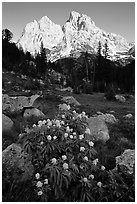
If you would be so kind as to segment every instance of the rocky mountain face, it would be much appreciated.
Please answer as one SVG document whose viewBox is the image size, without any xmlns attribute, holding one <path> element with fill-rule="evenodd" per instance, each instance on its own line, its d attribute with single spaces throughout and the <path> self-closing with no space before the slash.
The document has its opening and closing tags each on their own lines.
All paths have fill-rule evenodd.
<svg viewBox="0 0 137 204">
<path fill-rule="evenodd" d="M 24 51 L 28 51 L 32 54 L 38 53 L 40 49 L 41 43 L 42 41 L 45 48 L 49 50 L 48 58 L 51 62 L 64 57 L 70 56 L 70 54 L 74 54 L 87 51 L 90 53 L 97 53 L 99 41 L 101 42 L 102 48 L 102 54 L 103 52 L 105 43 L 107 42 L 109 49 L 109 54 L 111 59 L 115 59 L 115 56 L 119 56 L 121 52 L 122 53 L 128 52 L 131 48 L 131 44 L 125 40 L 122 36 L 112 33 L 108 33 L 96 26 L 94 21 L 91 20 L 91 18 L 83 14 L 79 14 L 78 12 L 72 11 L 70 14 L 69 18 L 66 22 L 61 29 L 61 26 L 53 23 L 47 16 L 43 17 L 38 21 L 34 20 L 34 22 L 27 24 L 23 32 L 21 37 L 17 43 L 18 47 L 22 47 Z"/>
</svg>

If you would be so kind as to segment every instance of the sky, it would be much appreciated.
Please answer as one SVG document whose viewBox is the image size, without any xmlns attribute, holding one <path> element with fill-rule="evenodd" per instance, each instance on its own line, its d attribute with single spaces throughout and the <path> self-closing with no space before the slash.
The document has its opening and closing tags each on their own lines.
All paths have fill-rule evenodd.
<svg viewBox="0 0 137 204">
<path fill-rule="evenodd" d="M 55 23 L 63 26 L 68 19 L 71 11 L 76 11 L 80 13 L 87 14 L 85 15 L 90 16 L 97 26 L 107 32 L 118 34 L 122 36 L 130 42 L 135 42 L 135 3 L 133 2 L 2 2 L 2 29 L 8 28 L 13 34 L 13 41 L 15 42 L 19 39 L 26 24 L 33 21 L 34 19 L 38 21 L 44 16 L 48 16 L 49 19 Z"/>
</svg>

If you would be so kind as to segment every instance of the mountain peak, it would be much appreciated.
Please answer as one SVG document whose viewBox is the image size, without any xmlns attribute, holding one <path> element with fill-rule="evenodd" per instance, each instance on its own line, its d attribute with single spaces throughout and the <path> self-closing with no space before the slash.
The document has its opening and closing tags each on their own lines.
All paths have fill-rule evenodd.
<svg viewBox="0 0 137 204">
<path fill-rule="evenodd" d="M 128 51 L 131 47 L 129 43 L 122 37 L 118 35 L 112 33 L 108 33 L 97 27 L 90 17 L 84 14 L 81 14 L 75 11 L 71 11 L 68 19 L 63 27 L 54 23 L 46 16 L 42 17 L 38 22 L 35 20 L 31 23 L 27 24 L 23 33 L 21 37 L 18 42 L 18 46 L 23 48 L 24 51 L 28 51 L 33 54 L 40 51 L 41 42 L 43 42 L 44 47 L 50 50 L 49 58 L 52 62 L 62 57 L 68 56 L 72 53 L 83 52 L 87 51 L 93 53 L 97 53 L 99 41 L 101 42 L 102 46 L 102 51 L 103 51 L 106 40 L 109 48 L 109 55 L 113 57 L 115 55 L 119 52 L 124 52 Z"/>
</svg>

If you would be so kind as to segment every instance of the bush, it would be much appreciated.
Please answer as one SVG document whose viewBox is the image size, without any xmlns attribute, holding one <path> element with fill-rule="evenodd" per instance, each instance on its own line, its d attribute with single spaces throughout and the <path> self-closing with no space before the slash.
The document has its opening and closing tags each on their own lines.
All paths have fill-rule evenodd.
<svg viewBox="0 0 137 204">
<path fill-rule="evenodd" d="M 93 141 L 87 139 L 87 133 L 85 131 L 87 127 L 86 120 L 87 117 L 85 113 L 79 114 L 74 111 L 67 111 L 65 112 L 60 112 L 54 120 L 46 119 L 48 120 L 39 121 L 37 125 L 34 123 L 32 128 L 26 130 L 26 135 L 18 141 L 22 146 L 24 150 L 32 156 L 32 164 L 34 165 L 35 171 L 34 175 L 30 182 L 28 188 L 28 184 L 16 184 L 16 189 L 11 183 L 13 194 L 16 195 L 7 201 L 32 201 L 32 198 L 28 198 L 30 194 L 33 195 L 33 201 L 64 202 L 82 202 L 117 201 L 118 199 L 121 201 L 134 201 L 134 187 L 132 190 L 132 195 L 131 199 L 128 194 L 129 188 L 133 183 L 128 181 L 132 179 L 126 178 L 121 172 L 107 170 L 100 162 L 97 157 L 97 153 L 94 147 Z M 20 186 L 24 186 L 20 193 L 20 197 L 16 197 L 18 189 L 20 189 Z M 4 195 L 6 195 L 6 191 L 4 191 Z"/>
</svg>

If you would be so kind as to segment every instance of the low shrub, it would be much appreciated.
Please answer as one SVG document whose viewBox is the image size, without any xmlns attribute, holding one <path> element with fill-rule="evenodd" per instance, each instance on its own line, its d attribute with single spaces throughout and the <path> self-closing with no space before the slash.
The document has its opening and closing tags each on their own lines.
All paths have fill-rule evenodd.
<svg viewBox="0 0 137 204">
<path fill-rule="evenodd" d="M 27 185 L 17 184 L 14 190 L 14 185 L 10 184 L 15 195 L 14 199 L 10 199 L 7 201 L 32 201 L 29 195 L 33 195 L 33 201 L 78 202 L 87 202 L 120 201 L 134 201 L 134 192 L 133 183 L 130 178 L 125 177 L 122 172 L 106 169 L 99 160 L 97 152 L 94 147 L 94 142 L 88 139 L 85 131 L 87 127 L 86 120 L 87 117 L 84 112 L 81 114 L 76 113 L 76 111 L 66 111 L 64 112 L 60 112 L 55 119 L 51 120 L 49 119 L 41 121 L 26 130 L 26 135 L 18 141 L 26 152 L 32 156 L 32 163 L 35 169 L 35 173 L 28 186 Z M 18 186 L 24 186 L 20 193 L 20 197 L 16 198 Z M 131 190 L 130 194 L 129 198 L 129 191 Z M 23 196 L 25 192 L 26 197 Z"/>
</svg>

